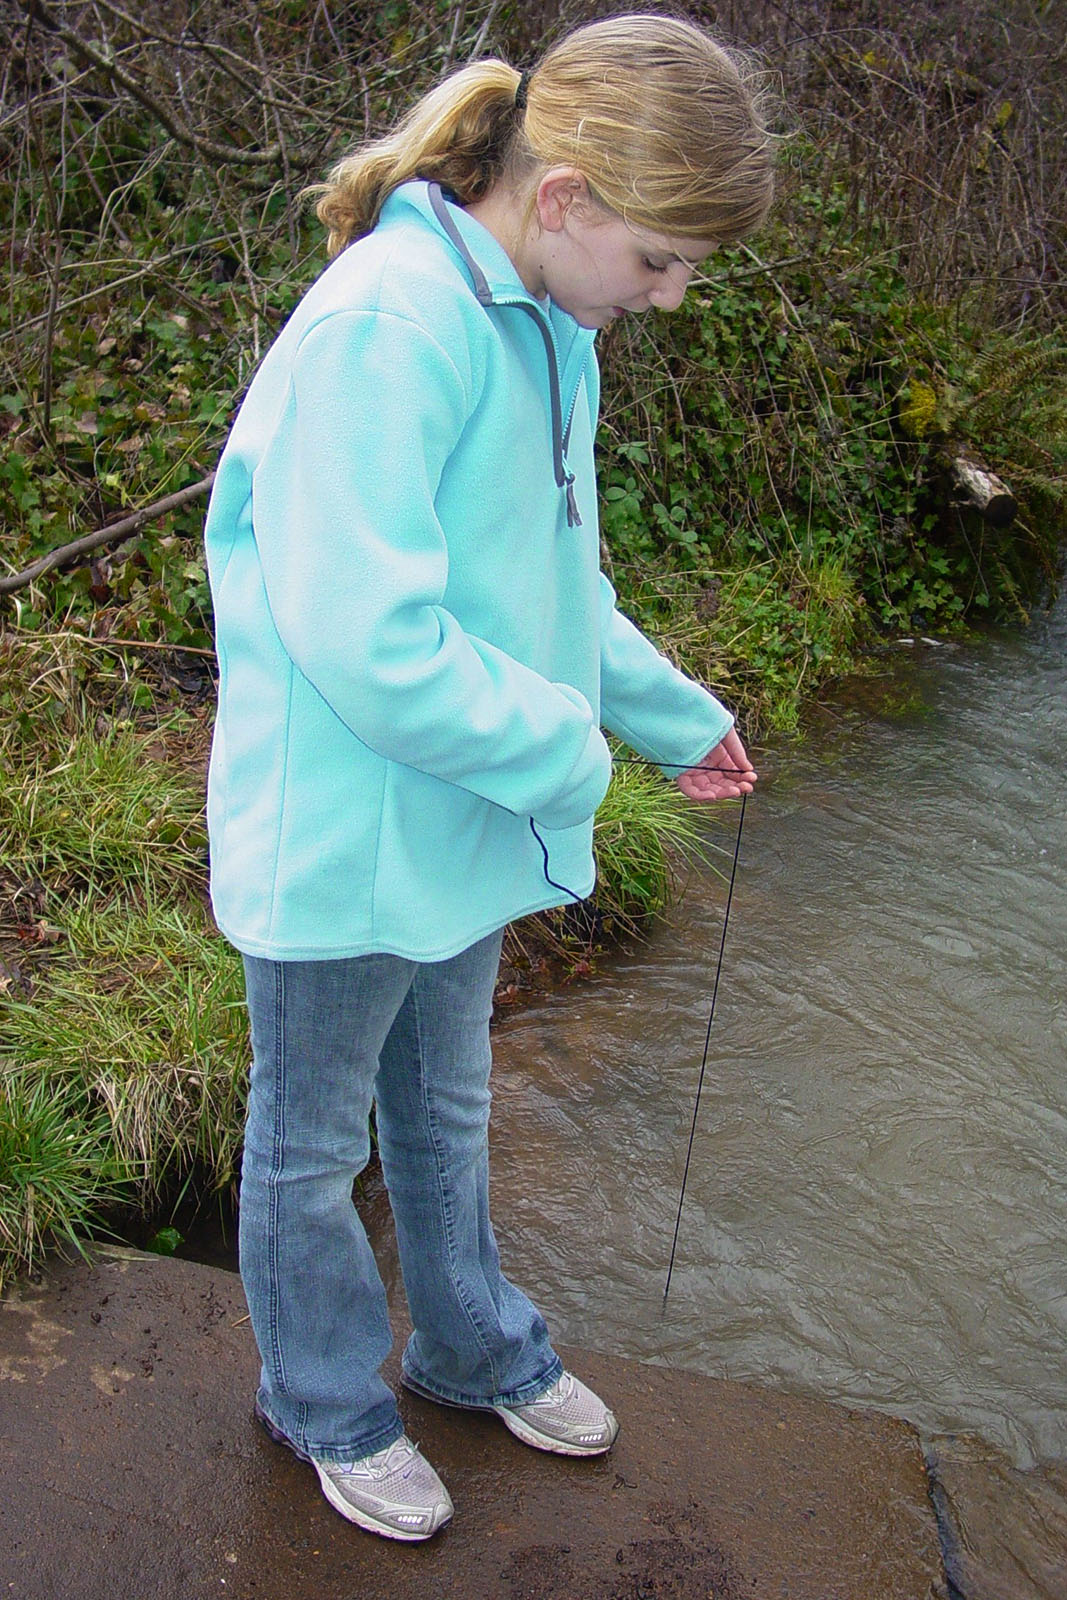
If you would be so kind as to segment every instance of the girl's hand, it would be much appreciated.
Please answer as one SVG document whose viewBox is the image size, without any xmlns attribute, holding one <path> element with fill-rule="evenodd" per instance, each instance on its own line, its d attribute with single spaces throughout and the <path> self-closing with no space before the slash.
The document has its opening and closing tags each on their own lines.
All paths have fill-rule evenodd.
<svg viewBox="0 0 1067 1600">
<path fill-rule="evenodd" d="M 751 792 L 757 776 L 750 763 L 742 742 L 735 729 L 731 729 L 722 741 L 708 753 L 698 765 L 679 775 L 675 781 L 683 793 L 692 800 L 707 801 L 738 797 Z"/>
</svg>

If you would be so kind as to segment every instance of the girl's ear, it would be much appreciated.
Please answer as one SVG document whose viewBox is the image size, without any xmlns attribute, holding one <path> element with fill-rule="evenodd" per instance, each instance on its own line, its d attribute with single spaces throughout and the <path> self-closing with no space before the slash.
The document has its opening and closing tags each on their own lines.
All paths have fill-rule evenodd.
<svg viewBox="0 0 1067 1600">
<path fill-rule="evenodd" d="M 591 208 L 592 202 L 586 177 L 580 170 L 572 167 L 553 167 L 541 177 L 536 194 L 536 210 L 542 230 L 553 233 L 562 231 L 572 210 L 576 210 L 579 215 Z"/>
</svg>

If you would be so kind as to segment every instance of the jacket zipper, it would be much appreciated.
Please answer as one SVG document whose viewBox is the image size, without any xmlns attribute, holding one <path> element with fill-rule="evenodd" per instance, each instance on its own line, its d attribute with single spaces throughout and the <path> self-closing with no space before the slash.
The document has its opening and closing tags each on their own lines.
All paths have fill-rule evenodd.
<svg viewBox="0 0 1067 1600">
<path fill-rule="evenodd" d="M 575 475 L 568 470 L 565 457 L 577 399 L 576 387 L 564 430 L 559 365 L 553 332 L 534 300 L 516 295 L 494 295 L 482 270 L 472 255 L 448 210 L 439 184 L 432 182 L 428 184 L 428 196 L 435 216 L 470 272 L 476 298 L 483 307 L 508 305 L 521 308 L 534 318 L 543 340 L 548 367 L 550 411 L 554 475 L 558 486 L 565 491 L 568 527 L 581 526 L 582 522 L 573 489 Z"/>
</svg>

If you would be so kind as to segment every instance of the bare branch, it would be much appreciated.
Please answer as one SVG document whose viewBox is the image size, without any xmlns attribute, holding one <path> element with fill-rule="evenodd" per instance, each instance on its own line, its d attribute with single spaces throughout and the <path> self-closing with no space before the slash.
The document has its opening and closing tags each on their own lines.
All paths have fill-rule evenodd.
<svg viewBox="0 0 1067 1600">
<path fill-rule="evenodd" d="M 492 0 L 472 47 L 468 59 L 475 60 L 480 56 L 483 50 L 492 25 L 503 0 Z"/>
<path fill-rule="evenodd" d="M 252 150 L 218 144 L 195 133 L 180 122 L 167 107 L 114 59 L 61 23 L 52 14 L 42 0 L 21 0 L 26 12 L 53 34 L 64 41 L 77 56 L 93 65 L 106 75 L 110 81 L 122 87 L 159 121 L 175 140 L 214 160 L 236 165 L 251 166 L 270 165 L 279 159 L 281 151 L 277 142 L 264 150 Z"/>
<path fill-rule="evenodd" d="M 203 239 L 195 245 L 181 247 L 156 258 L 143 263 L 136 268 L 63 302 L 58 306 L 56 315 L 61 318 L 77 307 L 114 292 L 118 288 L 154 275 L 161 274 L 169 264 L 210 248 L 231 243 L 229 235 L 221 234 Z M 47 322 L 49 314 L 45 312 L 12 324 L 12 334 L 19 334 Z M 198 303 L 196 308 L 211 316 L 207 308 Z M 88 263 L 99 269 L 101 262 Z M 172 292 L 181 292 L 171 283 Z"/>
<path fill-rule="evenodd" d="M 0 578 L 0 595 L 14 592 L 25 587 L 44 574 L 101 547 L 140 532 L 147 523 L 182 508 L 208 493 L 216 476 L 212 472 L 206 478 L 119 520 L 67 544 L 54 549 L 22 571 Z"/>
</svg>

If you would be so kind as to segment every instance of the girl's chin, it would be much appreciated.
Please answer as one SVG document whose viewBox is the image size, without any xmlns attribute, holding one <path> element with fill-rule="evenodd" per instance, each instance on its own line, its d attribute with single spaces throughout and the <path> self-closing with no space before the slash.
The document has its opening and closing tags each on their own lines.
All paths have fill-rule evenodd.
<svg viewBox="0 0 1067 1600">
<path fill-rule="evenodd" d="M 578 324 L 587 329 L 598 329 L 604 327 L 617 318 L 625 315 L 625 308 L 616 306 L 606 308 L 582 309 L 575 310 L 570 313 Z"/>
</svg>

